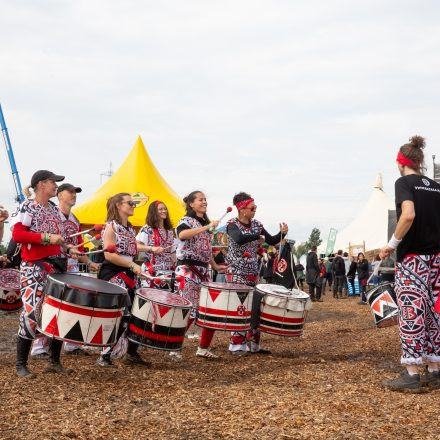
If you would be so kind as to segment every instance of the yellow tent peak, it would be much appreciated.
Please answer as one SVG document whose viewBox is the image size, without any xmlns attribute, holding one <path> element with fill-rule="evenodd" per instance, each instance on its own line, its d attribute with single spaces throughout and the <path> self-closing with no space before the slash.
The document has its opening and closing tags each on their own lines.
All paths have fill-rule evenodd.
<svg viewBox="0 0 440 440">
<path fill-rule="evenodd" d="M 136 208 L 133 216 L 129 220 L 135 226 L 144 226 L 149 204 L 156 200 L 162 200 L 167 206 L 174 226 L 185 212 L 182 200 L 168 184 L 156 168 L 146 150 L 140 134 L 132 149 L 120 167 L 87 201 L 77 207 L 73 211 L 82 224 L 90 225 L 104 223 L 106 218 L 106 202 L 112 195 L 122 192 L 136 194 L 136 198 L 147 200 L 147 203 Z"/>
</svg>

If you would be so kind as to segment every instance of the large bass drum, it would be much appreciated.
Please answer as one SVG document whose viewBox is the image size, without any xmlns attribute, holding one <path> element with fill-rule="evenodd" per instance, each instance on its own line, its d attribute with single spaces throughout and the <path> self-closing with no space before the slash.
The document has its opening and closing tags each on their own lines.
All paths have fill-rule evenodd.
<svg viewBox="0 0 440 440">
<path fill-rule="evenodd" d="M 176 294 L 164 290 L 149 288 L 141 288 L 136 291 L 127 330 L 127 338 L 131 341 L 144 346 L 155 349 L 173 351 L 177 351 L 182 349 L 185 334 L 192 305 L 190 301 Z"/>
<path fill-rule="evenodd" d="M 68 342 L 72 342 L 92 346 L 110 346 L 115 344 L 124 309 L 127 293 L 124 288 L 99 279 L 71 274 L 53 274 L 48 276 L 47 282 L 44 291 L 44 298 L 39 304 L 37 312 L 37 327 L 40 332 L 50 337 Z"/>
<path fill-rule="evenodd" d="M 8 312 L 19 310 L 22 306 L 22 302 L 20 292 L 20 272 L 15 269 L 0 269 L 0 310 Z"/>
<path fill-rule="evenodd" d="M 253 294 L 253 288 L 242 284 L 209 282 L 202 284 L 200 295 L 198 315 L 196 323 L 198 326 L 217 330 L 230 331 L 248 331 L 251 327 L 251 321 Z"/>
<path fill-rule="evenodd" d="M 271 284 L 257 284 L 256 291 L 264 295 L 261 302 L 261 311 L 259 327 L 262 332 L 283 336 L 292 337 L 297 337 L 302 336 L 308 310 L 311 309 L 311 303 L 310 296 L 306 293 L 297 289 L 289 290 L 283 286 Z"/>
</svg>

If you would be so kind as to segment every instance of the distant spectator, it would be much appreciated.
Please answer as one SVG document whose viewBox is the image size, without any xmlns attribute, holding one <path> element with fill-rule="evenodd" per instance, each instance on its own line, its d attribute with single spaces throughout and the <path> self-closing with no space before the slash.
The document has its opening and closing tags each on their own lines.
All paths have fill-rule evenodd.
<svg viewBox="0 0 440 440">
<path fill-rule="evenodd" d="M 361 301 L 362 303 L 366 303 L 366 289 L 367 281 L 369 277 L 369 267 L 368 260 L 366 260 L 364 255 L 362 252 L 358 254 L 357 270 L 358 276 L 361 295 Z"/>
<path fill-rule="evenodd" d="M 345 278 L 345 263 L 342 257 L 342 250 L 338 250 L 337 254 L 333 261 L 333 275 L 334 279 L 333 288 L 333 297 L 337 299 L 342 298 L 342 292 L 344 284 Z"/>
<path fill-rule="evenodd" d="M 306 281 L 309 287 L 309 293 L 312 301 L 316 301 L 316 285 L 318 280 L 320 269 L 318 261 L 317 252 L 317 247 L 312 245 L 311 251 L 308 253 L 306 261 Z"/>
<path fill-rule="evenodd" d="M 303 289 L 304 291 L 304 282 L 305 278 L 304 267 L 299 261 L 298 264 L 295 265 L 295 269 L 296 277 L 298 284 L 302 291 Z"/>
</svg>

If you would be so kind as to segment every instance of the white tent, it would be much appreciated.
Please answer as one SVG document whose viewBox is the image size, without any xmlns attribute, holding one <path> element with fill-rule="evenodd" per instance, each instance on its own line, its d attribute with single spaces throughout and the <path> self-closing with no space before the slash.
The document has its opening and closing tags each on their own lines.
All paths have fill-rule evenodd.
<svg viewBox="0 0 440 440">
<path fill-rule="evenodd" d="M 389 210 L 395 210 L 395 206 L 394 202 L 383 190 L 382 176 L 379 174 L 376 179 L 375 185 L 368 201 L 365 206 L 356 218 L 343 230 L 337 234 L 334 251 L 340 249 L 347 251 L 350 244 L 353 245 L 361 245 L 365 241 L 365 249 L 370 250 L 377 249 L 384 246 L 388 241 L 388 234 Z"/>
</svg>

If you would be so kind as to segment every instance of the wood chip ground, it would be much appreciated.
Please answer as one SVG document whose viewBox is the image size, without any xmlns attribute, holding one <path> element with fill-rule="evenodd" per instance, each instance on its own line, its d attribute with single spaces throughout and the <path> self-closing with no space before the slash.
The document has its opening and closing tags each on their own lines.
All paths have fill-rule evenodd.
<svg viewBox="0 0 440 440">
<path fill-rule="evenodd" d="M 214 361 L 195 358 L 197 342 L 186 340 L 182 363 L 173 362 L 165 352 L 141 349 L 142 356 L 152 362 L 152 368 L 129 367 L 117 361 L 114 370 L 96 367 L 97 350 L 90 350 L 91 356 L 76 357 L 63 355 L 63 363 L 75 371 L 68 376 L 42 373 L 46 361 L 30 360 L 30 367 L 38 376 L 33 380 L 18 379 L 14 373 L 15 347 L 14 341 L 18 320 L 18 314 L 0 315 L 0 438 L 4 440 L 95 439 L 268 439 L 272 440 L 305 439 L 440 439 L 440 390 L 421 395 L 393 393 L 380 386 L 383 379 L 395 376 L 400 371 L 397 327 L 377 330 L 368 306 L 358 304 L 358 298 L 335 300 L 327 292 L 323 303 L 315 303 L 307 321 L 304 337 L 297 339 L 263 335 L 263 345 L 274 353 L 270 356 L 233 357 L 227 353 L 228 335 L 218 331 L 213 342 L 214 350 L 222 358 Z"/>
</svg>

